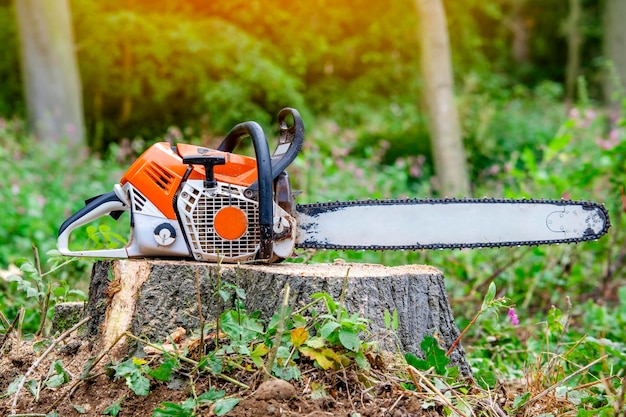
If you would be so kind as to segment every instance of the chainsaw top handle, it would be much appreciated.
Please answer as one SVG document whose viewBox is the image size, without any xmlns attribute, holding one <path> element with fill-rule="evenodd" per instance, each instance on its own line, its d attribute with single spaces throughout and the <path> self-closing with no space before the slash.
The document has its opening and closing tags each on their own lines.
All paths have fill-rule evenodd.
<svg viewBox="0 0 626 417">
<path fill-rule="evenodd" d="M 274 180 L 291 164 L 301 150 L 304 139 L 305 130 L 303 121 L 298 111 L 292 108 L 283 108 L 278 114 L 278 118 L 280 133 L 277 146 L 271 158 L 271 178 Z M 243 136 L 233 128 L 226 136 L 218 148 L 219 151 L 232 152 L 237 146 Z M 249 186 L 249 190 L 256 191 L 258 188 L 258 181 Z M 288 121 L 289 115 L 294 120 Z"/>
</svg>

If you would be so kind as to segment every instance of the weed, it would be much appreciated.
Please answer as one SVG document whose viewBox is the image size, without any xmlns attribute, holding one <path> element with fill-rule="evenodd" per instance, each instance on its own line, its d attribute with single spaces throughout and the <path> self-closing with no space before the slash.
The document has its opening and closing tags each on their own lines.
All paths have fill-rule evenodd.
<svg viewBox="0 0 626 417">
<path fill-rule="evenodd" d="M 48 251 L 50 269 L 44 273 L 41 264 L 38 249 L 33 245 L 33 262 L 26 259 L 19 260 L 20 270 L 24 275 L 9 275 L 8 280 L 17 284 L 18 290 L 23 291 L 27 299 L 32 298 L 37 301 L 40 318 L 40 320 L 36 333 L 37 336 L 44 334 L 49 309 L 54 302 L 62 302 L 74 297 L 79 299 L 86 300 L 87 296 L 83 291 L 76 289 L 72 289 L 66 281 L 53 279 L 53 274 L 60 269 L 76 260 L 75 258 L 66 259 L 60 256 L 57 251 Z"/>
</svg>

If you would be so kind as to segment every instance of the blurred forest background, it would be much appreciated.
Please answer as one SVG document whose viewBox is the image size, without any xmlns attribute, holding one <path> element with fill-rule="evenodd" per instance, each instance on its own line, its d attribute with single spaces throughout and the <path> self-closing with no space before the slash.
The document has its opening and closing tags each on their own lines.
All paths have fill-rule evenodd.
<svg viewBox="0 0 626 417">
<path fill-rule="evenodd" d="M 278 110 L 287 106 L 299 109 L 308 131 L 303 151 L 289 169 L 295 188 L 304 191 L 297 202 L 377 198 L 428 197 L 443 195 L 433 164 L 427 108 L 428 82 L 422 74 L 419 4 L 438 3 L 413 0 L 204 1 L 140 0 L 48 0 L 41 2 L 0 0 L 0 311 L 12 319 L 22 310 L 24 331 L 42 330 L 55 302 L 85 298 L 91 261 L 83 259 L 59 269 L 64 260 L 55 254 L 57 227 L 90 197 L 110 191 L 136 156 L 155 141 L 190 142 L 213 146 L 237 123 L 254 119 L 264 127 L 272 148 Z M 626 369 L 626 237 L 624 233 L 626 158 L 624 91 L 626 76 L 626 0 L 444 0 L 455 101 L 468 170 L 469 194 L 475 196 L 593 200 L 605 203 L 610 212 L 612 226 L 607 237 L 586 244 L 460 251 L 303 253 L 297 261 L 330 262 L 336 259 L 387 264 L 428 263 L 443 270 L 460 328 L 468 323 L 492 281 L 516 307 L 524 330 L 491 318 L 478 321 L 465 342 L 476 376 L 493 386 L 499 376 L 537 378 L 539 390 L 595 359 L 605 358 L 579 381 L 612 381 L 586 390 L 594 402 L 576 404 L 582 415 L 606 415 L 625 400 L 615 394 Z M 38 24 L 55 28 L 58 34 L 73 29 L 73 42 L 65 53 L 76 59 L 78 72 L 62 72 L 74 81 L 81 122 L 63 129 L 80 139 L 71 146 L 34 133 L 27 121 L 30 106 L 20 63 L 19 26 L 36 33 Z M 88 247 L 111 244 L 113 225 L 102 225 L 77 237 Z M 44 60 L 28 68 L 36 72 L 53 66 Z M 41 19 L 45 4 L 48 14 L 59 19 Z M 44 49 L 43 57 L 62 53 Z M 63 13 L 62 4 L 68 4 L 71 15 Z"/>
<path fill-rule="evenodd" d="M 392 163 L 401 155 L 429 155 L 428 131 L 421 105 L 423 84 L 419 72 L 418 18 L 413 1 L 319 0 L 302 2 L 125 0 L 70 0 L 70 4 L 86 125 L 86 138 L 92 150 L 101 151 L 125 138 L 150 140 L 163 135 L 172 125 L 185 130 L 186 136 L 202 138 L 223 134 L 241 120 L 256 120 L 269 129 L 278 110 L 286 105 L 300 109 L 311 128 L 322 118 L 334 120 L 342 128 L 358 128 L 358 151 L 384 140 L 388 145 L 383 156 L 384 163 Z M 540 125 L 560 123 L 566 116 L 566 111 L 579 97 L 576 92 L 577 77 L 585 77 L 585 97 L 596 103 L 606 103 L 615 86 L 607 76 L 607 62 L 625 54 L 623 41 L 617 54 L 608 40 L 624 36 L 622 25 L 610 25 L 610 16 L 619 13 L 620 0 L 466 0 L 445 2 L 463 135 L 475 177 L 490 158 L 502 157 L 523 145 L 538 143 L 547 132 Z M 25 119 L 26 107 L 19 59 L 18 34 L 12 1 L 1 0 L 0 11 L 0 116 Z"/>
</svg>

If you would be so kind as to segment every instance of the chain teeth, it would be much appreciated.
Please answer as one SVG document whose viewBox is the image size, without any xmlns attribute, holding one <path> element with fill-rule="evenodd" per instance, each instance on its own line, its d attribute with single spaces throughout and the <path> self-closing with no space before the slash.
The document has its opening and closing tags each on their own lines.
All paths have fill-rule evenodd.
<svg viewBox="0 0 626 417">
<path fill-rule="evenodd" d="M 326 212 L 345 207 L 358 206 L 378 206 L 402 204 L 410 204 L 414 205 L 425 204 L 473 204 L 477 203 L 502 204 L 545 204 L 566 206 L 574 204 L 581 205 L 587 210 L 598 209 L 603 215 L 605 220 L 603 229 L 598 233 L 589 233 L 580 238 L 528 241 L 516 242 L 445 244 L 423 244 L 396 246 L 374 245 L 341 245 L 305 242 L 296 244 L 297 249 L 355 250 L 381 251 L 386 250 L 419 250 L 426 249 L 431 250 L 460 249 L 532 246 L 548 244 L 573 243 L 596 240 L 608 232 L 610 225 L 610 218 L 607 210 L 603 205 L 590 201 L 559 200 L 541 199 L 520 199 L 486 198 L 444 198 L 367 200 L 339 201 L 304 204 L 297 204 L 297 211 L 316 212 Z"/>
</svg>

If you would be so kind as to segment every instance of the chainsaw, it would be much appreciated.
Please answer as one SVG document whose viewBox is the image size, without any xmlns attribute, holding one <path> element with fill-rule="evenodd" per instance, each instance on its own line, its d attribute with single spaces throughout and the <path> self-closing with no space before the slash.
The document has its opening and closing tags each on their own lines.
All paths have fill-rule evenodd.
<svg viewBox="0 0 626 417">
<path fill-rule="evenodd" d="M 62 255 L 119 258 L 157 257 L 194 259 L 200 261 L 237 263 L 246 261 L 279 262 L 293 256 L 296 248 L 348 250 L 406 250 L 472 248 L 569 243 L 599 239 L 610 227 L 608 211 L 601 205 L 590 201 L 474 198 L 408 199 L 373 200 L 296 204 L 286 169 L 300 152 L 304 138 L 304 124 L 296 109 L 286 108 L 278 113 L 279 135 L 278 144 L 271 155 L 263 130 L 258 123 L 251 121 L 238 124 L 225 137 L 217 149 L 187 144 L 156 143 L 147 149 L 131 166 L 111 192 L 88 199 L 84 207 L 70 217 L 61 225 L 58 236 L 58 249 Z M 130 239 L 124 247 L 116 249 L 70 250 L 69 243 L 72 231 L 105 215 L 118 219 L 125 212 L 130 213 Z M 255 157 L 232 153 L 241 141 L 248 138 L 252 141 Z"/>
</svg>

